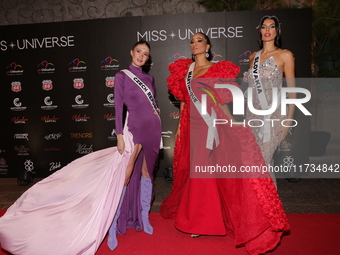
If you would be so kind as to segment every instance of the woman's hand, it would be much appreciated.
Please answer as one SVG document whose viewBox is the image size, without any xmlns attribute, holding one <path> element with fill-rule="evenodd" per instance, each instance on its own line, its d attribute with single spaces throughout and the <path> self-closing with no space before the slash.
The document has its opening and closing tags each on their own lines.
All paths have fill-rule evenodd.
<svg viewBox="0 0 340 255">
<path fill-rule="evenodd" d="M 281 143 L 285 138 L 289 132 L 291 128 L 288 126 L 291 126 L 291 123 L 286 126 L 281 126 L 277 132 L 274 134 L 277 136 L 279 136 L 279 142 Z"/>
<path fill-rule="evenodd" d="M 118 134 L 117 137 L 117 148 L 119 153 L 122 154 L 124 152 L 125 148 L 125 143 L 123 139 L 123 135 L 122 134 Z"/>
<path fill-rule="evenodd" d="M 178 140 L 176 139 L 180 140 L 180 127 L 178 127 L 175 133 L 175 140 Z"/>
<path fill-rule="evenodd" d="M 160 115 L 160 108 L 157 108 L 157 113 L 155 110 L 154 113 L 156 115 Z"/>
</svg>

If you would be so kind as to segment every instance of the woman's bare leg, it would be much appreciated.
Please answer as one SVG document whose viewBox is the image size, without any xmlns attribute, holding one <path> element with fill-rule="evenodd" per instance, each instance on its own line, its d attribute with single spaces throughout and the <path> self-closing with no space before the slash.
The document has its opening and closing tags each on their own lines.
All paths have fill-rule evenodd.
<svg viewBox="0 0 340 255">
<path fill-rule="evenodd" d="M 126 170 L 126 174 L 124 186 L 127 186 L 130 180 L 134 167 L 136 160 L 142 148 L 142 145 L 140 144 L 135 144 L 134 147 L 133 151 L 130 157 Z M 143 163 L 144 165 L 144 162 Z"/>
</svg>

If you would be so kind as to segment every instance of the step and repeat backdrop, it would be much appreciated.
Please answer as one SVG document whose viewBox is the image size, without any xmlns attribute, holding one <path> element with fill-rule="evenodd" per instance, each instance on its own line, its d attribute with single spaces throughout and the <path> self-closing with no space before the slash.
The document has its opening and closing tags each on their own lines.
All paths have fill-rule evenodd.
<svg viewBox="0 0 340 255">
<path fill-rule="evenodd" d="M 58 170 L 76 158 L 100 149 L 116 145 L 115 128 L 114 87 L 114 76 L 121 69 L 127 68 L 131 60 L 130 51 L 135 42 L 143 38 L 150 43 L 152 60 L 149 73 L 155 77 L 158 101 L 161 109 L 164 147 L 161 151 L 158 167 L 160 173 L 172 165 L 175 132 L 179 116 L 178 102 L 168 92 L 166 81 L 168 74 L 168 65 L 179 58 L 190 58 L 190 39 L 195 32 L 203 32 L 211 38 L 213 61 L 230 60 L 241 67 L 240 78 L 249 67 L 248 56 L 259 49 L 257 42 L 258 37 L 256 28 L 262 16 L 267 14 L 276 15 L 281 22 L 283 47 L 292 51 L 295 57 L 297 77 L 309 77 L 311 64 L 311 27 L 312 15 L 310 9 L 283 10 L 247 12 L 232 12 L 134 17 L 23 25 L 0 26 L 0 33 L 0 164 L 0 177 L 18 177 L 20 171 L 29 171 L 34 173 L 36 177 L 45 177 Z M 294 163 L 308 162 L 309 120 L 298 109 L 294 118 L 299 120 L 299 125 L 293 130 L 287 146 L 280 153 Z"/>
</svg>

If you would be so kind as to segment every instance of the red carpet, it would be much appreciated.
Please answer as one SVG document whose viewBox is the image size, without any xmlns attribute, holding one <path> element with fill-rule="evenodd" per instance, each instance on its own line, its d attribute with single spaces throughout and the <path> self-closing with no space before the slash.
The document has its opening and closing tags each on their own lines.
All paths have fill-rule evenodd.
<svg viewBox="0 0 340 255">
<path fill-rule="evenodd" d="M 154 230 L 154 235 L 150 236 L 142 232 L 137 232 L 134 230 L 129 230 L 125 236 L 118 235 L 118 240 L 119 244 L 114 252 L 110 251 L 106 245 L 106 239 L 99 249 L 96 255 L 179 255 L 183 254 L 188 255 L 246 255 L 247 253 L 244 248 L 234 248 L 233 239 L 227 237 L 205 236 L 195 239 L 191 238 L 190 235 L 179 232 L 175 229 L 173 220 L 166 220 L 161 217 L 159 213 L 151 213 L 150 217 Z M 288 218 L 291 226 L 291 233 L 283 238 L 281 245 L 274 251 L 270 254 L 281 255 L 340 255 L 340 215 L 322 214 L 288 214 Z M 0 251 L 0 255 L 8 254 L 3 251 Z M 5 210 L 0 210 L 0 215 L 4 214 Z"/>
</svg>

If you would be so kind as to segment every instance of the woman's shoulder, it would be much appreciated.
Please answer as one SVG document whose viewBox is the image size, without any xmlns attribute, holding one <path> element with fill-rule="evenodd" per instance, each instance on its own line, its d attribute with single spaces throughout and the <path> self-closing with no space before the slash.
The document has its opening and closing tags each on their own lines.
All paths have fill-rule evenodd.
<svg viewBox="0 0 340 255">
<path fill-rule="evenodd" d="M 293 59 L 294 57 L 293 53 L 290 50 L 286 49 L 280 49 L 278 52 L 279 57 L 283 59 Z"/>
</svg>

